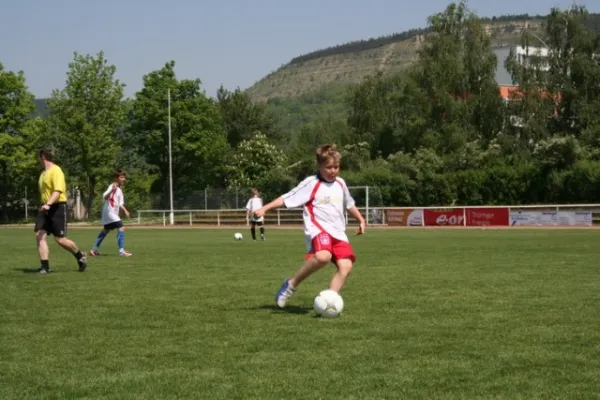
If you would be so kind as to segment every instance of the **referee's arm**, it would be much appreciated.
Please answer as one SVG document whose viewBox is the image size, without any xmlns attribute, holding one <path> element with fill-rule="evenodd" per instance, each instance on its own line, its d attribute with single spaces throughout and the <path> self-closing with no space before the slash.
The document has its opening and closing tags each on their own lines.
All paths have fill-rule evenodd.
<svg viewBox="0 0 600 400">
<path fill-rule="evenodd" d="M 45 204 L 49 206 L 50 206 L 56 202 L 59 198 L 62 193 L 61 191 L 53 191 L 50 197 Z"/>
</svg>

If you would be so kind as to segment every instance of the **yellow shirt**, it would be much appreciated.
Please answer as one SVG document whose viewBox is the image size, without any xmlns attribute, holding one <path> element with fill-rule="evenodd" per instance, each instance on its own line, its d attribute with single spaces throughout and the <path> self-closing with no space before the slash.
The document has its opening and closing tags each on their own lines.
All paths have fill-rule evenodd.
<svg viewBox="0 0 600 400">
<path fill-rule="evenodd" d="M 61 168 L 54 164 L 53 166 L 43 172 L 42 173 L 39 179 L 39 188 L 41 196 L 41 201 L 43 205 L 49 200 L 53 192 L 60 192 L 60 196 L 56 202 L 67 202 L 66 189 L 66 184 L 64 174 Z"/>
</svg>

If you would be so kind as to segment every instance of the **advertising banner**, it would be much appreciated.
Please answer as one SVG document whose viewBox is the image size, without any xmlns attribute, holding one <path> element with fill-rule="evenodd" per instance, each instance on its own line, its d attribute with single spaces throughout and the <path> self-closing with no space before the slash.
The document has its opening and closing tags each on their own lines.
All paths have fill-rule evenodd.
<svg viewBox="0 0 600 400">
<path fill-rule="evenodd" d="M 448 210 L 439 209 L 435 210 L 425 209 L 424 212 L 424 222 L 425 226 L 460 226 L 464 225 L 464 220 L 463 209 L 446 209 Z"/>
<path fill-rule="evenodd" d="M 509 226 L 509 208 L 466 208 L 466 226 Z"/>
<path fill-rule="evenodd" d="M 559 211 L 556 216 L 557 224 L 561 226 L 592 226 L 592 211 Z"/>
<path fill-rule="evenodd" d="M 510 210 L 510 226 L 537 226 L 542 225 L 542 212 L 538 211 L 518 211 Z M 548 219 L 548 216 L 545 217 Z"/>
<path fill-rule="evenodd" d="M 423 209 L 401 208 L 396 209 L 386 209 L 386 221 L 388 225 L 393 226 L 422 226 L 423 216 Z"/>
<path fill-rule="evenodd" d="M 592 226 L 592 211 L 510 211 L 510 222 L 511 226 Z"/>
</svg>

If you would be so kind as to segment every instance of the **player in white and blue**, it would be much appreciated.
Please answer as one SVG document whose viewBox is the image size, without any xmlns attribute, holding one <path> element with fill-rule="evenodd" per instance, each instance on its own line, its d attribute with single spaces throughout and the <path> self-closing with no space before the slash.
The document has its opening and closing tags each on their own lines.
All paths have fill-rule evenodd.
<svg viewBox="0 0 600 400">
<path fill-rule="evenodd" d="M 117 237 L 117 242 L 119 250 L 119 255 L 127 257 L 133 255 L 124 249 L 125 235 L 125 228 L 119 215 L 122 210 L 129 219 L 130 214 L 124 205 L 124 196 L 122 190 L 122 186 L 127 178 L 126 172 L 118 168 L 115 172 L 115 182 L 110 185 L 103 195 L 104 204 L 102 214 L 103 229 L 99 234 L 93 247 L 89 254 L 92 256 L 99 256 L 100 254 L 98 250 L 102 242 L 109 232 L 118 228 Z"/>
</svg>

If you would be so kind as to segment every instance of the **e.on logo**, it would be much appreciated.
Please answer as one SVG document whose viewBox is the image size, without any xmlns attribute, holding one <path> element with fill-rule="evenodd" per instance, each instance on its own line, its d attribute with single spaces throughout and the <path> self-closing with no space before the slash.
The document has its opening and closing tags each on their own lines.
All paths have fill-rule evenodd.
<svg viewBox="0 0 600 400">
<path fill-rule="evenodd" d="M 436 224 L 439 225 L 463 225 L 464 218 L 461 214 L 460 216 L 456 215 L 451 215 L 448 217 L 449 216 L 445 214 L 441 214 L 436 220 Z"/>
</svg>

